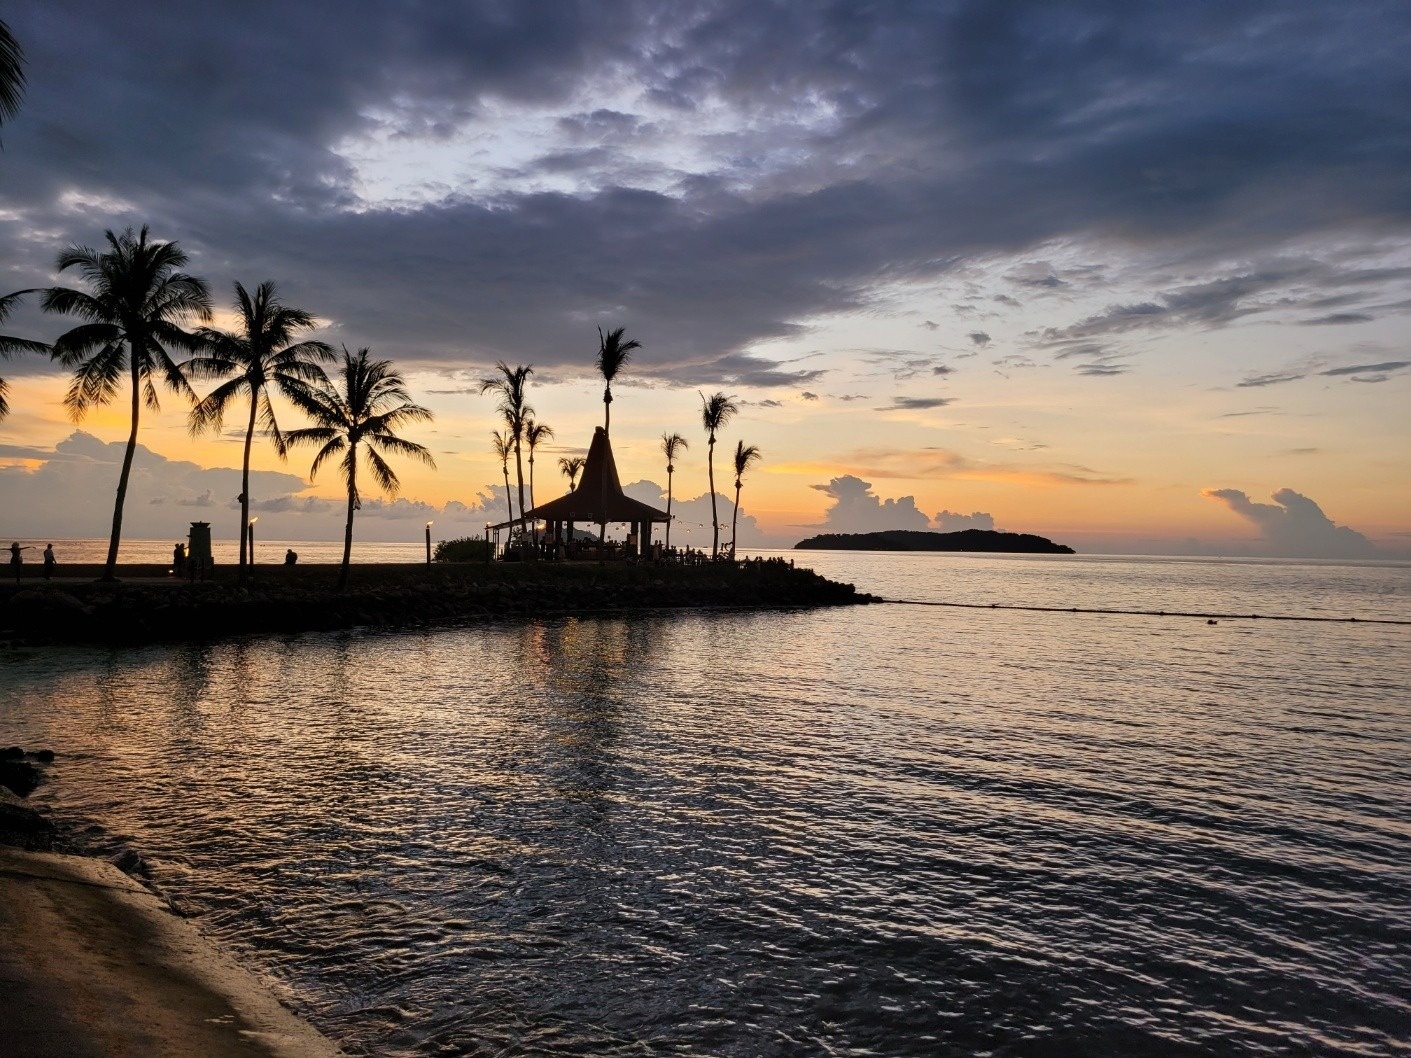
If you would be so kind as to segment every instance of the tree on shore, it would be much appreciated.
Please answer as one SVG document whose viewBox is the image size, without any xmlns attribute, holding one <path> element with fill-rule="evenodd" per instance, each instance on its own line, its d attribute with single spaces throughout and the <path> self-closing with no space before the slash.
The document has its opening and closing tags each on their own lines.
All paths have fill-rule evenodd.
<svg viewBox="0 0 1411 1058">
<path fill-rule="evenodd" d="M 9 359 L 13 354 L 26 352 L 46 354 L 50 353 L 50 347 L 44 343 L 0 334 L 0 359 Z M 0 298 L 0 322 L 4 321 L 23 299 L 24 295 L 33 291 L 23 290 Z M 0 420 L 4 419 L 9 410 L 7 399 L 7 383 L 0 377 Z"/>
<path fill-rule="evenodd" d="M 288 400 L 327 380 L 320 364 L 337 358 L 331 346 L 321 341 L 293 341 L 297 333 L 317 327 L 316 317 L 305 311 L 281 304 L 272 281 L 259 284 L 252 296 L 238 281 L 235 285 L 235 306 L 241 327 L 237 334 L 204 327 L 198 333 L 207 349 L 186 364 L 188 378 L 227 379 L 193 407 L 189 423 L 192 434 L 220 430 L 226 410 L 237 398 L 248 397 L 249 411 L 244 440 L 240 502 L 239 578 L 243 582 L 246 575 L 250 496 L 250 466 L 252 443 L 258 421 L 282 460 L 287 457 L 287 442 L 279 427 L 270 394 L 271 386 Z"/>
<path fill-rule="evenodd" d="M 24 58 L 22 49 L 4 21 L 0 19 L 0 125 L 17 115 L 24 93 L 26 80 L 23 68 Z"/>
<path fill-rule="evenodd" d="M 561 472 L 569 479 L 569 491 L 573 490 L 577 476 L 581 471 L 586 461 L 584 457 L 573 456 L 571 457 L 560 457 L 558 462 Z"/>
<path fill-rule="evenodd" d="M 151 242 L 146 225 L 139 231 L 105 232 L 108 248 L 101 252 L 74 244 L 58 254 L 57 271 L 77 270 L 92 292 L 56 286 L 43 291 L 42 307 L 45 311 L 76 316 L 86 321 L 61 335 L 52 345 L 53 358 L 75 372 L 64 402 L 75 422 L 94 406 L 108 404 L 117 394 L 124 371 L 128 374 L 130 387 L 130 429 L 118 483 L 104 580 L 113 580 L 120 543 L 124 503 L 137 442 L 142 406 L 159 411 L 157 380 L 191 400 L 195 397 L 179 363 L 172 359 L 171 348 L 193 353 L 200 349 L 200 339 L 179 326 L 189 318 L 205 321 L 210 318 L 210 293 L 204 280 L 178 271 L 189 259 L 175 242 Z"/>
<path fill-rule="evenodd" d="M 534 480 L 535 450 L 537 445 L 554 437 L 554 430 L 549 426 L 531 419 L 526 422 L 525 431 L 525 442 L 528 448 L 529 480 L 529 501 L 531 510 L 537 506 L 534 496 Z M 535 531 L 537 539 L 537 523 Z"/>
<path fill-rule="evenodd" d="M 737 549 L 737 535 L 742 479 L 747 470 L 760 461 L 762 454 L 759 448 L 753 445 L 745 446 L 743 441 L 737 441 L 737 446 L 734 454 L 733 463 L 735 474 L 734 486 L 735 490 L 734 511 L 732 517 L 731 558 L 734 559 Z"/>
<path fill-rule="evenodd" d="M 535 411 L 526 401 L 526 382 L 533 371 L 532 365 L 521 365 L 511 368 L 502 360 L 495 365 L 500 376 L 481 380 L 480 394 L 492 393 L 500 397 L 499 409 L 514 450 L 520 514 L 520 538 L 522 542 L 527 532 L 523 465 L 521 453 L 525 429 Z"/>
<path fill-rule="evenodd" d="M 673 491 L 673 477 L 675 468 L 674 463 L 680 452 L 689 448 L 688 442 L 681 435 L 674 433 L 663 433 L 661 440 L 661 449 L 667 463 L 668 485 L 667 523 L 665 534 L 665 547 L 670 548 L 671 514 Z"/>
<path fill-rule="evenodd" d="M 713 469 L 713 453 L 717 438 L 717 432 L 724 427 L 737 412 L 738 407 L 731 397 L 722 392 L 716 392 L 708 398 L 702 393 L 702 423 L 708 435 L 708 479 L 711 498 L 712 518 L 712 558 L 717 557 L 719 548 L 719 528 L 716 491 L 714 486 Z"/>
<path fill-rule="evenodd" d="M 513 451 L 513 441 L 498 429 L 492 433 L 492 446 L 496 456 L 500 459 L 505 483 L 508 514 L 507 522 L 514 522 L 512 494 L 510 488 L 508 465 L 508 460 Z"/>
<path fill-rule="evenodd" d="M 394 431 L 408 423 L 431 421 L 431 411 L 412 402 L 401 375 L 395 371 L 390 361 L 369 361 L 369 348 L 360 349 L 355 356 L 343 347 L 342 368 L 335 383 L 326 378 L 292 394 L 293 403 L 317 425 L 288 432 L 285 438 L 287 445 L 320 444 L 310 469 L 311 482 L 326 459 L 341 455 L 340 468 L 347 490 L 347 512 L 343 557 L 337 588 L 341 591 L 348 581 L 355 511 L 362 507 L 358 484 L 359 448 L 363 450 L 367 467 L 376 485 L 389 495 L 395 495 L 401 484 L 384 456 L 394 454 L 410 457 L 434 468 L 435 462 L 426 447 L 399 437 Z"/>
<path fill-rule="evenodd" d="M 620 327 L 606 333 L 599 327 L 600 346 L 596 361 L 596 365 L 605 381 L 603 400 L 605 409 L 604 432 L 606 440 L 610 440 L 610 407 L 612 402 L 611 387 L 612 382 L 631 359 L 631 353 L 642 346 L 637 340 L 624 340 L 625 328 Z M 607 514 L 607 479 L 605 473 L 602 479 L 600 502 L 601 506 L 599 549 L 600 556 L 605 554 Z"/>
</svg>

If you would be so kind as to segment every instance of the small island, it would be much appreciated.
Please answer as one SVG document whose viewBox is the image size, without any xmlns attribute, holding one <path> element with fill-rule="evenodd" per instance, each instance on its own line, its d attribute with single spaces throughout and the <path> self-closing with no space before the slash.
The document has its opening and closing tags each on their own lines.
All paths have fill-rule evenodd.
<svg viewBox="0 0 1411 1058">
<path fill-rule="evenodd" d="M 1076 554 L 1072 548 L 1033 534 L 1014 533 L 992 530 L 969 529 L 947 533 L 907 530 L 892 530 L 854 534 L 823 534 L 805 539 L 793 546 L 798 550 L 915 551 L 1016 553 L 1027 554 Z"/>
</svg>

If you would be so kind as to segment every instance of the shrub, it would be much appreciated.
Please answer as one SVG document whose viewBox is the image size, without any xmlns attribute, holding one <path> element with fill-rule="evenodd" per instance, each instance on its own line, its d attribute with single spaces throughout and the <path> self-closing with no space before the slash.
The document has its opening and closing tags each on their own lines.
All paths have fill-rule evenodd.
<svg viewBox="0 0 1411 1058">
<path fill-rule="evenodd" d="M 487 555 L 487 543 L 483 538 L 467 537 L 453 540 L 436 542 L 432 558 L 436 562 L 485 562 Z"/>
</svg>

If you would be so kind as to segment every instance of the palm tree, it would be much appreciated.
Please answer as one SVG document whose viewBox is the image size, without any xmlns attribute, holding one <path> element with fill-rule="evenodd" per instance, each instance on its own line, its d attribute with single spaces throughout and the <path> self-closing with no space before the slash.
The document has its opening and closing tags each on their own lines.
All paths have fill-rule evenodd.
<svg viewBox="0 0 1411 1058">
<path fill-rule="evenodd" d="M 569 489 L 573 490 L 575 481 L 586 462 L 585 457 L 575 456 L 571 457 L 560 457 L 558 463 L 562 473 L 569 479 Z"/>
<path fill-rule="evenodd" d="M 414 458 L 434 468 L 434 460 L 426 447 L 399 437 L 394 431 L 406 423 L 431 421 L 432 412 L 412 402 L 402 377 L 389 361 L 368 361 L 369 349 L 363 348 L 354 356 L 344 346 L 339 383 L 326 379 L 290 393 L 293 402 L 317 424 L 290 432 L 285 439 L 288 445 L 321 444 L 310 468 L 310 481 L 327 458 L 342 454 L 340 465 L 348 496 L 344 549 L 337 589 L 344 589 L 349 575 L 354 514 L 362 506 L 357 481 L 359 446 L 365 446 L 366 463 L 375 483 L 391 496 L 399 490 L 400 482 L 383 455 L 393 453 Z"/>
<path fill-rule="evenodd" d="M 667 462 L 668 484 L 668 500 L 667 513 L 668 519 L 665 536 L 665 547 L 670 549 L 671 511 L 673 486 L 674 462 L 681 451 L 686 450 L 689 446 L 687 441 L 680 435 L 675 433 L 667 434 L 663 433 L 661 440 L 661 448 Z"/>
<path fill-rule="evenodd" d="M 605 413 L 604 434 L 610 434 L 610 406 L 612 401 L 611 384 L 619 372 L 631 360 L 631 351 L 641 348 L 641 343 L 635 340 L 622 341 L 625 329 L 620 327 L 605 334 L 599 326 L 600 346 L 596 364 L 605 381 L 604 397 Z"/>
<path fill-rule="evenodd" d="M 501 376 L 482 380 L 479 392 L 497 394 L 501 399 L 499 409 L 507 430 L 507 435 L 512 442 L 515 456 L 519 499 L 521 541 L 526 533 L 524 478 L 521 449 L 525 428 L 534 413 L 534 409 L 528 405 L 525 396 L 527 379 L 534 372 L 531 365 L 520 365 L 512 369 L 502 360 L 495 365 Z"/>
<path fill-rule="evenodd" d="M 609 440 L 610 428 L 611 383 L 631 358 L 632 351 L 641 347 L 640 341 L 632 340 L 623 341 L 625 328 L 620 327 L 605 334 L 599 326 L 600 347 L 596 364 L 605 381 L 604 397 L 605 417 L 604 429 L 605 441 Z M 605 538 L 607 519 L 607 478 L 605 473 L 602 477 L 599 554 L 605 554 Z"/>
<path fill-rule="evenodd" d="M 23 70 L 24 59 L 22 50 L 4 22 L 0 20 L 0 124 L 16 115 L 23 97 L 26 80 Z"/>
<path fill-rule="evenodd" d="M 0 335 L 0 358 L 7 359 L 13 354 L 21 352 L 50 353 L 50 347 L 40 342 L 10 336 Z M 23 290 L 0 298 L 0 322 L 4 321 L 19 303 L 28 290 Z M 6 399 L 7 385 L 4 379 L 0 377 L 0 420 L 8 414 L 8 404 Z"/>
<path fill-rule="evenodd" d="M 530 419 L 526 423 L 524 434 L 529 453 L 529 491 L 530 509 L 534 509 L 536 505 L 534 498 L 534 477 L 535 449 L 538 444 L 554 437 L 553 429 L 547 425 Z M 537 522 L 534 530 L 537 538 Z"/>
<path fill-rule="evenodd" d="M 292 342 L 297 332 L 317 327 L 317 319 L 308 312 L 281 304 L 270 281 L 259 284 L 253 296 L 238 281 L 235 285 L 235 305 L 240 321 L 240 333 L 233 334 L 205 327 L 198 332 L 209 350 L 186 364 L 188 376 L 218 379 L 233 375 L 195 405 L 189 417 L 192 435 L 208 430 L 219 431 L 227 408 L 239 397 L 249 398 L 249 412 L 243 450 L 240 514 L 239 578 L 243 581 L 246 573 L 250 494 L 249 478 L 252 443 L 258 419 L 282 460 L 287 457 L 287 445 L 279 427 L 270 396 L 271 386 L 287 398 L 327 379 L 319 363 L 335 359 L 333 348 L 321 341 Z"/>
<path fill-rule="evenodd" d="M 157 378 L 194 401 L 194 395 L 181 367 L 167 350 L 174 348 L 196 353 L 201 341 L 178 325 L 190 316 L 203 321 L 210 319 L 210 296 L 206 281 L 177 270 L 189 260 L 175 242 L 150 242 L 146 225 L 137 234 L 129 227 L 120 236 L 106 230 L 108 249 L 102 252 L 74 244 L 60 253 L 56 262 L 59 273 L 75 267 L 93 292 L 56 287 L 43 291 L 42 309 L 77 316 L 87 321 L 61 335 L 53 344 L 52 356 L 75 373 L 64 402 L 76 422 L 93 406 L 109 403 L 116 396 L 124 370 L 130 374 L 130 432 L 119 477 L 104 580 L 113 580 L 120 542 L 123 508 L 138 435 L 141 407 L 158 410 Z"/>
<path fill-rule="evenodd" d="M 513 451 L 513 441 L 498 429 L 492 432 L 492 446 L 495 453 L 502 463 L 502 470 L 505 482 L 508 513 L 508 522 L 514 522 L 512 495 L 510 491 L 508 467 L 508 460 Z"/>
<path fill-rule="evenodd" d="M 719 529 L 716 491 L 714 487 L 713 470 L 713 453 L 716 442 L 717 431 L 723 428 L 739 409 L 731 397 L 720 391 L 708 398 L 702 393 L 702 423 L 708 434 L 708 478 L 711 497 L 713 542 L 712 547 L 712 558 L 718 557 Z"/>
<path fill-rule="evenodd" d="M 743 441 L 737 441 L 733 462 L 735 473 L 735 492 L 734 511 L 732 517 L 731 559 L 735 557 L 737 548 L 736 544 L 740 495 L 743 476 L 748 469 L 761 460 L 762 454 L 757 445 L 745 446 Z"/>
</svg>

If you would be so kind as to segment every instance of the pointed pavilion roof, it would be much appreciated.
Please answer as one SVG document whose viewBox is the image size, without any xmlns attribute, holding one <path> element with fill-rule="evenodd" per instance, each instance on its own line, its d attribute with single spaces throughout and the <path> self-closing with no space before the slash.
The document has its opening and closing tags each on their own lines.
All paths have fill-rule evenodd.
<svg viewBox="0 0 1411 1058">
<path fill-rule="evenodd" d="M 564 496 L 533 508 L 525 515 L 530 520 L 592 522 L 664 523 L 670 520 L 665 512 L 627 496 L 623 492 L 608 436 L 600 426 L 596 428 L 577 487 Z M 492 526 L 497 530 L 518 524 L 519 519 Z M 603 519 L 604 497 L 606 495 L 606 518 Z"/>
</svg>

